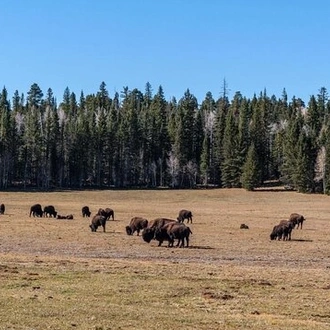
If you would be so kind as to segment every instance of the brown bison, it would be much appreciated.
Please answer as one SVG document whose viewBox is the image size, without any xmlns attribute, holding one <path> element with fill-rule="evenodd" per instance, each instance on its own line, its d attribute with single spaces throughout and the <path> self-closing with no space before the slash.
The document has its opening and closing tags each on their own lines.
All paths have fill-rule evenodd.
<svg viewBox="0 0 330 330">
<path fill-rule="evenodd" d="M 273 229 L 270 235 L 270 239 L 273 240 L 277 240 L 275 239 L 281 240 L 283 236 L 284 228 L 284 226 L 280 225 L 275 225 L 273 228 Z"/>
<path fill-rule="evenodd" d="M 156 228 L 155 233 L 155 239 L 159 241 L 159 245 L 160 247 L 164 240 L 168 241 L 168 247 L 173 247 L 174 241 L 176 239 L 178 239 L 178 242 L 176 246 L 183 247 L 185 246 L 185 239 L 186 241 L 186 246 L 189 247 L 189 237 L 192 233 L 190 229 L 190 228 L 185 225 L 184 224 L 175 222 L 176 223 L 168 223 L 164 225 L 164 226 L 160 228 Z"/>
<path fill-rule="evenodd" d="M 165 224 L 170 223 L 179 223 L 175 220 L 164 218 L 158 218 L 149 222 L 148 227 L 144 228 L 142 232 L 142 237 L 145 242 L 150 243 L 151 240 L 154 239 L 156 229 L 159 228 L 163 227 Z"/>
<path fill-rule="evenodd" d="M 82 206 L 82 216 L 85 217 L 90 217 L 91 213 L 89 208 L 88 206 L 84 206 L 83 208 Z"/>
<path fill-rule="evenodd" d="M 303 223 L 306 220 L 303 215 L 296 213 L 292 213 L 289 218 L 289 222 L 290 221 L 296 224 L 297 225 L 297 229 L 299 228 L 299 224 L 301 229 L 302 229 Z"/>
<path fill-rule="evenodd" d="M 281 220 L 279 224 L 273 227 L 272 233 L 270 235 L 270 239 L 273 240 L 283 240 L 283 241 L 287 240 L 291 240 L 291 234 L 293 227 L 294 229 L 294 224 L 291 222 L 287 220 Z"/>
<path fill-rule="evenodd" d="M 103 227 L 103 232 L 104 232 L 107 230 L 105 229 L 106 225 L 106 218 L 104 216 L 100 215 L 95 215 L 92 219 L 90 226 L 92 232 L 96 232 L 98 227 L 101 226 Z"/>
<path fill-rule="evenodd" d="M 58 213 L 57 218 L 57 219 L 61 219 L 72 220 L 73 219 L 73 215 L 72 214 L 66 215 L 59 215 Z"/>
<path fill-rule="evenodd" d="M 30 209 L 30 216 L 29 214 L 30 218 L 32 213 L 33 217 L 42 217 L 43 215 L 43 213 L 42 208 L 40 204 L 34 204 L 36 205 L 32 205 Z"/>
<path fill-rule="evenodd" d="M 283 240 L 291 240 L 291 237 L 292 229 L 294 229 L 295 225 L 295 223 L 289 220 L 281 220 L 279 224 L 280 226 L 281 224 L 284 228 L 283 229 Z"/>
<path fill-rule="evenodd" d="M 186 220 L 187 218 L 187 223 L 189 223 L 189 220 L 192 224 L 192 212 L 188 210 L 187 210 L 184 209 L 179 211 L 179 214 L 177 218 L 178 221 L 183 223 L 185 218 Z"/>
<path fill-rule="evenodd" d="M 50 206 L 45 206 L 44 209 L 43 213 L 45 217 L 52 217 L 52 215 L 55 219 L 57 215 L 57 213 L 53 205 L 48 205 Z"/>
<path fill-rule="evenodd" d="M 102 215 L 106 218 L 107 222 L 112 216 L 112 220 L 114 220 L 114 213 L 113 209 L 107 208 L 104 209 L 100 208 L 97 213 L 97 215 Z"/>
<path fill-rule="evenodd" d="M 4 214 L 5 212 L 5 205 L 2 203 L 0 206 L 0 214 Z"/>
<path fill-rule="evenodd" d="M 125 227 L 127 235 L 133 235 L 135 231 L 137 232 L 137 236 L 139 236 L 140 230 L 142 230 L 148 226 L 148 220 L 144 218 L 140 217 L 133 217 L 131 220 L 129 225 Z"/>
</svg>

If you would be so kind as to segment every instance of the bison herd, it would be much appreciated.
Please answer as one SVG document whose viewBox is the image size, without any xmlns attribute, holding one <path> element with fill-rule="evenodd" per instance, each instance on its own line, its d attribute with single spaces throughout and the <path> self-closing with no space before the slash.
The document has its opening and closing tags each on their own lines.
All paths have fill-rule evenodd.
<svg viewBox="0 0 330 330">
<path fill-rule="evenodd" d="M 192 211 L 183 209 L 179 211 L 176 220 L 161 217 L 150 221 L 143 217 L 136 216 L 131 219 L 129 223 L 125 228 L 127 235 L 132 235 L 136 232 L 138 237 L 142 231 L 142 240 L 149 243 L 153 240 L 158 241 L 158 246 L 162 245 L 164 241 L 168 241 L 168 247 L 174 247 L 174 240 L 178 240 L 176 246 L 181 247 L 189 247 L 189 238 L 192 233 L 191 229 L 183 223 L 185 219 L 188 223 L 192 223 Z M 270 240 L 275 240 L 290 241 L 293 228 L 302 229 L 305 218 L 302 214 L 292 213 L 288 220 L 282 220 L 276 225 L 273 228 L 270 235 Z M 74 214 L 61 215 L 56 211 L 54 205 L 48 205 L 43 208 L 40 204 L 35 204 L 30 207 L 29 217 L 44 217 L 57 219 L 72 220 Z M 102 227 L 104 233 L 106 230 L 106 222 L 111 219 L 114 220 L 114 210 L 107 207 L 105 208 L 100 208 L 92 218 L 89 226 L 92 232 L 96 232 L 98 227 Z M 83 206 L 81 210 L 82 217 L 91 217 L 92 213 L 88 206 Z M 0 205 L 0 215 L 5 213 L 5 206 L 2 202 Z M 240 229 L 249 229 L 247 225 L 241 223 Z"/>
<path fill-rule="evenodd" d="M 288 220 L 281 220 L 279 224 L 274 226 L 272 231 L 270 235 L 270 239 L 273 240 L 281 240 L 285 241 L 287 240 L 291 240 L 291 235 L 292 231 L 295 227 L 299 228 L 299 225 L 302 230 L 303 223 L 305 220 L 304 216 L 300 214 L 296 213 L 292 213 L 289 218 Z"/>
</svg>

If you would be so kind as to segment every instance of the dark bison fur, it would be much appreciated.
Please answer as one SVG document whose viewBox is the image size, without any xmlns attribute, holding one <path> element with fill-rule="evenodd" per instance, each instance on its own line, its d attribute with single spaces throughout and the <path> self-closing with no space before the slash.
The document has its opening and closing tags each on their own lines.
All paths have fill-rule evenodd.
<svg viewBox="0 0 330 330">
<path fill-rule="evenodd" d="M 83 208 L 82 206 L 82 216 L 85 217 L 90 217 L 91 213 L 88 206 L 84 206 Z"/>
<path fill-rule="evenodd" d="M 2 203 L 0 206 L 0 214 L 4 214 L 5 212 L 5 205 Z"/>
<path fill-rule="evenodd" d="M 179 214 L 177 218 L 178 221 L 183 223 L 185 218 L 186 220 L 187 218 L 187 223 L 189 223 L 189 220 L 192 224 L 192 212 L 188 210 L 187 210 L 184 209 L 179 211 Z"/>
<path fill-rule="evenodd" d="M 152 239 L 154 239 L 156 229 L 159 228 L 163 227 L 165 224 L 170 223 L 178 223 L 176 220 L 164 218 L 158 218 L 149 222 L 148 227 L 145 228 L 142 232 L 142 237 L 145 242 L 150 243 Z"/>
<path fill-rule="evenodd" d="M 106 218 L 104 216 L 100 215 L 95 215 L 92 219 L 90 226 L 92 232 L 96 232 L 98 227 L 101 226 L 102 226 L 103 230 L 103 232 L 105 232 L 106 222 Z"/>
<path fill-rule="evenodd" d="M 140 217 L 133 217 L 130 221 L 129 225 L 125 227 L 127 235 L 133 235 L 135 231 L 137 232 L 137 236 L 139 236 L 140 230 L 142 230 L 148 226 L 148 220 L 144 218 Z"/>
<path fill-rule="evenodd" d="M 66 215 L 59 215 L 58 213 L 57 218 L 57 219 L 61 219 L 72 220 L 73 219 L 73 215 L 72 214 Z"/>
<path fill-rule="evenodd" d="M 248 225 L 247 225 L 243 223 L 243 224 L 240 225 L 240 229 L 249 229 Z"/>
<path fill-rule="evenodd" d="M 113 221 L 114 219 L 114 213 L 113 209 L 109 208 L 105 208 L 105 209 L 100 208 L 97 213 L 97 215 L 102 215 L 107 219 L 105 220 L 110 220 L 111 216 Z"/>
<path fill-rule="evenodd" d="M 294 222 L 293 222 L 289 220 L 281 220 L 279 224 L 280 226 L 281 224 L 284 228 L 283 229 L 283 240 L 291 240 L 291 238 L 292 228 L 293 230 L 295 226 Z"/>
<path fill-rule="evenodd" d="M 273 228 L 273 229 L 270 235 L 270 239 L 272 240 L 276 240 L 276 239 L 280 240 L 282 238 L 283 234 L 283 226 L 279 225 L 275 225 Z"/>
<path fill-rule="evenodd" d="M 293 222 L 293 224 L 294 222 L 296 226 L 297 224 L 297 229 L 299 228 L 299 224 L 301 229 L 302 229 L 303 223 L 306 220 L 303 215 L 296 213 L 292 213 L 289 218 L 289 221 Z"/>
<path fill-rule="evenodd" d="M 32 205 L 30 209 L 30 214 L 29 216 L 33 215 L 33 217 L 42 217 L 43 215 L 43 213 L 42 208 L 40 204 L 34 204 L 36 205 Z"/>
<path fill-rule="evenodd" d="M 51 217 L 54 216 L 52 217 L 56 218 L 57 214 L 53 205 L 48 205 L 50 206 L 46 206 L 45 205 L 44 210 L 43 212 L 45 217 L 49 217 L 47 216 Z"/>
<path fill-rule="evenodd" d="M 283 241 L 287 240 L 291 240 L 291 234 L 293 227 L 294 229 L 294 224 L 291 222 L 287 220 L 282 220 L 278 225 L 274 226 L 272 231 L 270 235 L 270 239 L 273 240 L 283 240 Z"/>
<path fill-rule="evenodd" d="M 175 239 L 179 239 L 176 246 L 183 247 L 185 246 L 185 239 L 186 241 L 186 246 L 189 247 L 189 237 L 192 233 L 189 227 L 181 223 L 168 223 L 162 227 L 155 230 L 155 239 L 159 241 L 159 245 L 160 247 L 164 240 L 168 241 L 168 247 L 172 247 Z"/>
</svg>

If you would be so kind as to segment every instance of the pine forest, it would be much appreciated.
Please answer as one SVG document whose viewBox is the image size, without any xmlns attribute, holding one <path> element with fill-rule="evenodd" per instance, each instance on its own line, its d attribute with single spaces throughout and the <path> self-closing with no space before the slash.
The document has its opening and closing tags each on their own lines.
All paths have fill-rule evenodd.
<svg viewBox="0 0 330 330">
<path fill-rule="evenodd" d="M 122 91 L 110 96 L 103 81 L 95 94 L 85 95 L 82 91 L 78 97 L 67 87 L 64 91 L 62 100 L 58 103 L 50 87 L 45 94 L 35 82 L 25 96 L 16 90 L 13 96 L 9 96 L 4 86 L 0 94 L 0 190 L 13 188 L 46 190 L 53 189 L 116 188 L 182 188 L 213 187 L 255 189 L 271 181 L 302 193 L 313 192 L 330 194 L 330 101 L 325 87 L 320 88 L 317 95 L 311 95 L 307 102 L 295 97 L 289 100 L 284 88 L 281 97 L 268 96 L 266 90 L 249 98 L 237 91 L 230 99 L 226 86 L 216 100 L 209 91 L 203 100 L 197 100 L 188 88 L 180 99 L 166 100 L 161 85 L 155 93 L 150 83 L 146 83 L 144 91 L 124 87 Z"/>
</svg>

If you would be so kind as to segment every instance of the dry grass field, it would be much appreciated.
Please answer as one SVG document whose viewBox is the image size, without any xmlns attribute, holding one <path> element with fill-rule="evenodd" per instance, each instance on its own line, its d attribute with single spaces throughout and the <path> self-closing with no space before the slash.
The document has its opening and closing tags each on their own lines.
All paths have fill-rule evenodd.
<svg viewBox="0 0 330 330">
<path fill-rule="evenodd" d="M 330 198 L 326 196 L 268 191 L 247 192 L 239 189 L 215 189 L 211 190 L 186 190 L 74 191 L 43 193 L 35 192 L 0 192 L 0 203 L 5 203 L 6 211 L 0 218 L 0 329 L 158 329 L 251 329 L 255 330 L 278 329 L 330 329 Z M 159 217 L 175 218 L 181 208 L 192 209 L 193 215 L 191 246 L 183 249 L 158 246 L 156 240 L 146 244 L 141 237 L 126 235 L 125 228 L 132 216 L 143 216 L 150 220 Z M 291 241 L 270 241 L 269 235 L 274 225 L 286 218 L 293 212 L 301 213 L 307 218 L 302 229 L 294 229 Z M 105 234 L 100 227 L 96 233 L 90 232 L 89 219 L 81 217 L 81 208 L 88 204 L 93 214 L 101 207 L 112 207 L 115 212 L 115 221 L 108 221 Z M 60 214 L 74 214 L 74 220 L 60 220 L 29 217 L 29 207 L 37 202 L 43 206 L 53 204 Z M 239 229 L 242 222 L 248 225 L 248 230 Z"/>
</svg>

